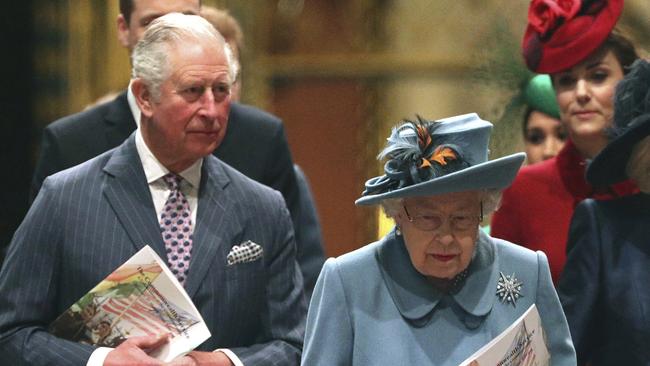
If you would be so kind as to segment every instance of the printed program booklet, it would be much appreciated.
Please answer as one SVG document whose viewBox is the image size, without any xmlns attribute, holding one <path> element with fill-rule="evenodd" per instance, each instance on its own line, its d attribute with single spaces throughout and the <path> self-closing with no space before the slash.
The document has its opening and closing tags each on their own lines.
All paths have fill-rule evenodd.
<svg viewBox="0 0 650 366">
<path fill-rule="evenodd" d="M 200 314 L 187 294 L 165 263 L 148 245 L 138 252 L 75 303 L 49 326 L 49 332 L 59 337 L 78 342 L 107 347 L 115 347 L 129 337 L 170 333 L 170 341 L 149 355 L 166 362 L 191 351 L 210 337 L 210 333 Z"/>
<path fill-rule="evenodd" d="M 542 326 L 540 317 L 535 305 L 533 304 L 526 312 L 503 332 L 463 362 L 460 366 L 518 366 L 523 365 L 530 366 L 534 365 L 541 366 L 549 365 L 550 357 L 545 340 L 546 336 Z"/>
</svg>

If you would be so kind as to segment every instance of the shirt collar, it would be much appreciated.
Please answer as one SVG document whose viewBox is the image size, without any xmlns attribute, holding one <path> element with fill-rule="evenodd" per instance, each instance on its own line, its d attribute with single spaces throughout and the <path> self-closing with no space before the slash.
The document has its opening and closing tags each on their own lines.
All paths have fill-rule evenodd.
<svg viewBox="0 0 650 366">
<path fill-rule="evenodd" d="M 403 317 L 407 319 L 416 326 L 425 326 L 431 318 L 432 313 L 441 302 L 452 300 L 464 310 L 461 320 L 465 323 L 468 328 L 476 328 L 493 307 L 496 296 L 497 271 L 495 246 L 490 237 L 481 231 L 478 236 L 474 254 L 464 284 L 457 292 L 447 295 L 437 290 L 413 267 L 404 244 L 402 236 L 396 236 L 393 232 L 387 235 L 380 249 L 378 257 L 383 278 L 394 302 Z"/>
<path fill-rule="evenodd" d="M 136 128 L 140 128 L 141 111 L 138 106 L 134 95 L 132 91 L 132 79 L 129 83 L 127 90 L 127 99 L 130 110 L 133 116 L 134 120 L 136 124 Z"/>
<path fill-rule="evenodd" d="M 593 193 L 593 188 L 584 178 L 587 162 L 580 154 L 571 140 L 567 140 L 564 146 L 557 155 L 556 159 L 560 176 L 565 186 L 570 193 L 580 201 L 592 195 Z"/>
<path fill-rule="evenodd" d="M 606 187 L 594 187 L 586 181 L 585 174 L 587 166 L 589 162 L 581 156 L 575 145 L 571 140 L 568 140 L 555 158 L 559 174 L 566 188 L 574 198 L 574 205 L 587 198 L 605 199 L 606 200 L 637 193 L 639 192 L 638 187 L 632 182 L 628 180 Z"/>
<path fill-rule="evenodd" d="M 140 129 L 136 130 L 135 142 L 137 151 L 141 161 L 148 184 L 151 184 L 157 181 L 170 172 L 153 154 L 144 141 Z M 191 187 L 198 188 L 200 183 L 203 159 L 200 159 L 179 174 Z"/>
</svg>

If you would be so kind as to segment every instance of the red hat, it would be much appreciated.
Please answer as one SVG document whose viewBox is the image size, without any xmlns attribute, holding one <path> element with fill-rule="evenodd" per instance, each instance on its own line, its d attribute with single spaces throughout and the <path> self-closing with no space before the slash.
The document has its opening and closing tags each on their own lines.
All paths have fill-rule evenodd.
<svg viewBox="0 0 650 366">
<path fill-rule="evenodd" d="M 528 24 L 522 44 L 524 58 L 528 68 L 537 73 L 555 73 L 571 68 L 585 59 L 604 42 L 614 27 L 622 11 L 624 0 L 532 0 L 528 11 Z"/>
</svg>

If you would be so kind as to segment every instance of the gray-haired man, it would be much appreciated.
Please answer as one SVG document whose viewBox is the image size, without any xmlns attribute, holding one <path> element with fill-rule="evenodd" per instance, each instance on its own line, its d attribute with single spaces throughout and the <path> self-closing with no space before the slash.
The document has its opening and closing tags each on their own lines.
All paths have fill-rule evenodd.
<svg viewBox="0 0 650 366">
<path fill-rule="evenodd" d="M 223 39 L 205 20 L 196 16 L 168 14 L 153 22 L 134 49 L 132 90 L 142 114 L 141 127 L 117 148 L 47 179 L 25 220 L 15 235 L 0 278 L 0 358 L 14 364 L 84 364 L 89 361 L 107 364 L 159 364 L 145 352 L 165 340 L 152 338 L 130 339 L 114 349 L 101 349 L 56 338 L 44 331 L 48 324 L 106 275 L 146 244 L 151 245 L 170 264 L 204 318 L 213 336 L 198 349 L 217 352 L 193 352 L 177 362 L 186 364 L 207 363 L 217 365 L 292 365 L 300 361 L 306 306 L 302 292 L 302 279 L 295 261 L 295 248 L 290 217 L 280 194 L 247 178 L 210 154 L 223 140 L 230 104 L 230 87 L 234 78 L 233 62 Z M 160 234 L 166 229 L 160 219 L 171 193 L 180 195 L 189 223 L 189 240 L 175 246 Z M 227 258 L 233 247 L 249 240 L 261 246 L 262 254 L 253 261 L 229 265 Z"/>
</svg>

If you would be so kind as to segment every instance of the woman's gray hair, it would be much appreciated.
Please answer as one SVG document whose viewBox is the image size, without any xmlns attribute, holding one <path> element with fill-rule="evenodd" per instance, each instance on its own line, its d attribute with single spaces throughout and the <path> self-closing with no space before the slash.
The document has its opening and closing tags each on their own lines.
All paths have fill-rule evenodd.
<svg viewBox="0 0 650 366">
<path fill-rule="evenodd" d="M 229 68 L 229 80 L 231 84 L 235 81 L 238 71 L 238 66 L 231 49 L 222 37 L 208 21 L 198 15 L 188 15 L 177 13 L 169 13 L 154 20 L 144 33 L 142 38 L 136 45 L 132 54 L 132 78 L 139 78 L 143 80 L 154 100 L 158 100 L 160 96 L 160 86 L 171 74 L 167 55 L 175 44 L 182 41 L 191 42 L 198 40 L 214 40 L 215 44 L 223 47 Z"/>
<path fill-rule="evenodd" d="M 393 219 L 399 213 L 402 208 L 403 204 L 403 198 L 398 198 L 396 199 L 385 199 L 379 202 L 386 216 Z"/>
<path fill-rule="evenodd" d="M 482 213 L 485 217 L 495 211 L 499 205 L 502 195 L 502 189 L 485 189 L 479 191 L 480 193 L 479 198 L 482 203 L 483 211 Z M 403 204 L 403 198 L 398 198 L 394 199 L 385 199 L 379 202 L 387 217 L 393 218 L 402 210 Z"/>
<path fill-rule="evenodd" d="M 629 157 L 626 167 L 626 175 L 637 184 L 641 192 L 650 194 L 650 136 L 647 136 L 636 144 Z"/>
<path fill-rule="evenodd" d="M 502 189 L 486 189 L 482 191 L 481 200 L 483 204 L 483 215 L 486 216 L 496 211 L 500 204 L 502 196 Z"/>
</svg>

